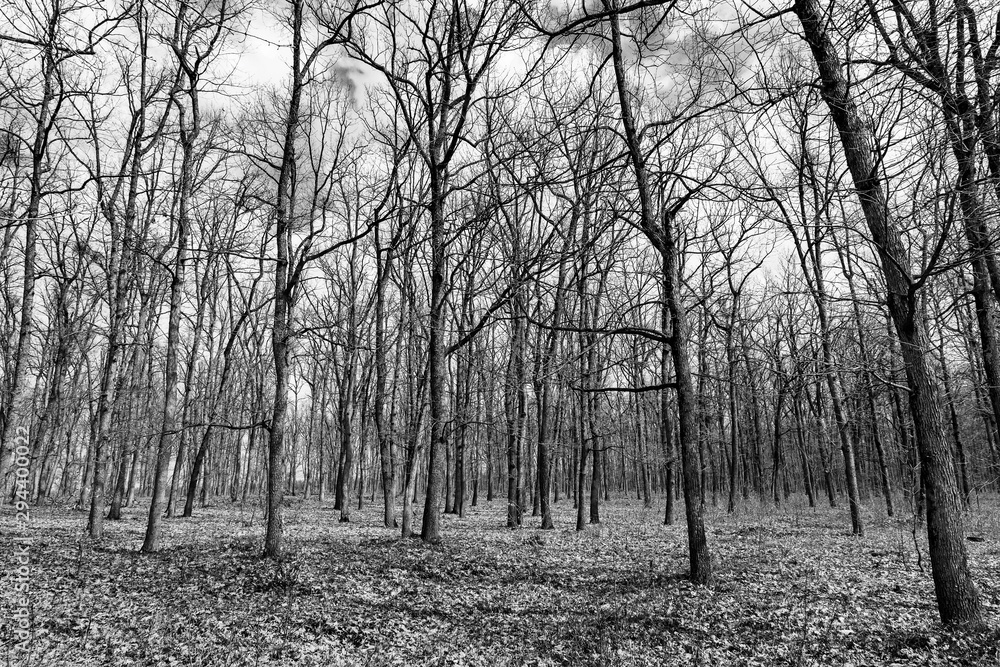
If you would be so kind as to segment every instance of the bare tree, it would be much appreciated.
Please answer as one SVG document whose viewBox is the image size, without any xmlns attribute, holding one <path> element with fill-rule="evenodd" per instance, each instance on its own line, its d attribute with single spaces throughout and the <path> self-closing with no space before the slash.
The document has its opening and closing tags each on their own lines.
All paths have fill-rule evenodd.
<svg viewBox="0 0 1000 667">
<path fill-rule="evenodd" d="M 211 82 L 206 76 L 227 40 L 235 34 L 235 22 L 243 9 L 241 5 L 224 0 L 219 5 L 211 2 L 196 6 L 183 0 L 168 14 L 172 19 L 171 29 L 164 37 L 175 61 L 177 75 L 170 93 L 172 105 L 177 115 L 176 128 L 180 154 L 176 188 L 176 235 L 169 298 L 165 370 L 165 396 L 153 485 L 153 497 L 150 506 L 142 553 L 153 553 L 159 549 L 160 527 L 168 493 L 174 447 L 184 426 L 182 419 L 183 409 L 179 376 L 180 327 L 187 270 L 193 211 L 195 207 L 200 170 L 209 166 L 203 163 L 211 145 L 211 135 L 203 136 L 205 124 L 202 108 L 202 95 Z"/>
<path fill-rule="evenodd" d="M 519 26 L 519 7 L 506 3 L 491 4 L 481 8 L 463 0 L 453 0 L 422 7 L 405 7 L 386 4 L 362 13 L 368 26 L 376 33 L 372 40 L 341 30 L 331 30 L 332 35 L 343 35 L 347 54 L 380 74 L 397 101 L 401 120 L 428 173 L 429 189 L 425 203 L 430 222 L 431 268 L 431 290 L 429 308 L 428 385 L 431 429 L 427 488 L 421 532 L 422 540 L 433 543 L 440 540 L 441 459 L 447 446 L 445 391 L 447 380 L 445 328 L 447 217 L 449 197 L 458 186 L 456 154 L 467 135 L 470 112 L 480 101 L 482 80 L 515 37 Z"/>
<path fill-rule="evenodd" d="M 791 10 L 801 21 L 804 39 L 812 52 L 819 74 L 822 95 L 836 127 L 873 242 L 876 246 L 886 283 L 888 306 L 901 346 L 906 369 L 911 411 L 921 463 L 921 475 L 927 491 L 927 519 L 932 569 L 939 612 L 944 623 L 977 625 L 983 622 L 978 592 L 969 570 L 960 500 L 957 491 L 951 453 L 945 441 L 937 384 L 932 377 L 928 363 L 929 345 L 925 322 L 917 303 L 917 294 L 926 274 L 914 276 L 911 263 L 887 206 L 885 189 L 875 153 L 875 141 L 854 100 L 839 51 L 833 40 L 824 10 L 816 0 L 796 0 Z"/>
</svg>

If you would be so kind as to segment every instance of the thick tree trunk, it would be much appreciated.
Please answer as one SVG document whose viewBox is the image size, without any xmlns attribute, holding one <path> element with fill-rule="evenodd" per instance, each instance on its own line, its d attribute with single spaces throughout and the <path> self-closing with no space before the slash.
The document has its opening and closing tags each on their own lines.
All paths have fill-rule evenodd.
<svg viewBox="0 0 1000 667">
<path fill-rule="evenodd" d="M 827 31 L 826 13 L 815 0 L 795 0 L 794 11 L 801 21 L 804 37 L 814 56 L 822 84 L 821 92 L 840 135 L 846 158 L 885 277 L 889 309 L 900 341 L 910 392 L 910 403 L 927 495 L 927 519 L 931 564 L 939 612 L 944 623 L 982 625 L 983 619 L 978 592 L 970 572 L 964 538 L 964 525 L 950 452 L 944 438 L 940 399 L 927 362 L 928 342 L 924 324 L 918 310 L 909 269 L 910 263 L 898 231 L 887 214 L 887 201 L 879 179 L 871 131 L 857 111 L 838 55 Z"/>
<path fill-rule="evenodd" d="M 445 277 L 446 263 L 445 194 L 448 185 L 440 154 L 443 137 L 435 140 L 434 152 L 437 158 L 431 168 L 431 203 L 430 207 L 432 256 L 428 354 L 429 386 L 430 438 L 426 493 L 421 530 L 421 539 L 428 543 L 440 543 L 441 458 L 447 445 L 446 421 L 447 417 L 445 390 L 447 386 L 445 297 L 446 293 Z M 447 126 L 447 120 L 441 119 L 442 128 Z"/>
<path fill-rule="evenodd" d="M 681 301 L 675 232 L 672 228 L 668 233 L 668 246 L 664 253 L 669 270 L 664 277 L 665 291 L 672 318 L 672 356 L 677 385 L 679 432 L 684 497 L 689 549 L 690 577 L 696 583 L 708 585 L 713 581 L 712 564 L 704 523 L 704 509 L 699 492 L 699 466 L 696 445 L 698 441 L 698 403 L 692 380 L 687 342 L 689 334 L 687 315 Z"/>
</svg>

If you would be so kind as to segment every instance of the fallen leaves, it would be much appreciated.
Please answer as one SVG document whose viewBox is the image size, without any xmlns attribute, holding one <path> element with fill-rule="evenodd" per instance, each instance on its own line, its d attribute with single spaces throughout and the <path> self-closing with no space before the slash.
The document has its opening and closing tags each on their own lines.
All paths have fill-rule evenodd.
<svg viewBox="0 0 1000 667">
<path fill-rule="evenodd" d="M 918 570 L 908 527 L 888 521 L 869 521 L 871 535 L 861 540 L 846 534 L 842 511 L 797 507 L 729 515 L 711 512 L 709 537 L 718 563 L 718 583 L 713 590 L 693 586 L 683 577 L 687 562 L 683 525 L 661 526 L 657 514 L 623 501 L 604 505 L 601 530 L 573 531 L 572 509 L 564 502 L 556 506 L 557 531 L 502 529 L 502 502 L 472 509 L 464 519 L 445 516 L 444 544 L 430 547 L 381 528 L 377 510 L 356 512 L 352 524 L 338 524 L 327 508 L 308 503 L 291 508 L 287 528 L 289 558 L 277 563 L 261 559 L 259 511 L 232 505 L 205 509 L 193 520 L 168 520 L 161 554 L 139 556 L 144 508 L 129 509 L 125 521 L 109 524 L 108 539 L 91 549 L 80 537 L 81 514 L 52 507 L 34 512 L 32 563 L 33 642 L 26 666 L 235 665 L 964 665 L 1000 664 L 1000 635 L 995 631 L 945 631 L 937 622 L 930 576 Z M 995 520 L 974 517 L 984 542 L 968 544 L 986 610 L 994 622 L 1000 602 L 1000 557 Z M 996 505 L 979 507 L 978 512 L 996 512 Z M 8 652 L 7 627 L 1 631 Z"/>
</svg>

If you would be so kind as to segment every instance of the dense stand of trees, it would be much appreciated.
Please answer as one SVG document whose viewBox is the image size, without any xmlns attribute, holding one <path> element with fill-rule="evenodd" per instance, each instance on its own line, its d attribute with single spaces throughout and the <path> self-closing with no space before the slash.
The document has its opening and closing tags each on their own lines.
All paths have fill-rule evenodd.
<svg viewBox="0 0 1000 667">
<path fill-rule="evenodd" d="M 713 566 L 703 508 L 805 502 L 844 508 L 845 527 L 863 536 L 866 515 L 909 512 L 926 519 L 938 606 L 945 622 L 978 623 L 982 616 L 964 548 L 963 508 L 1000 486 L 1000 358 L 996 221 L 1000 192 L 997 67 L 1000 35 L 989 4 L 961 1 L 822 3 L 726 8 L 694 2 L 482 3 L 471 0 L 248 3 L 244 0 L 140 0 L 122 4 L 37 0 L 0 14 L 0 269 L 3 273 L 0 475 L 5 496 L 17 500 L 69 499 L 88 514 L 93 539 L 140 497 L 152 497 L 143 552 L 157 551 L 164 516 L 191 516 L 214 497 L 264 504 L 267 557 L 283 554 L 281 508 L 289 496 L 333 501 L 342 522 L 367 503 L 380 503 L 385 526 L 440 541 L 440 515 L 503 498 L 506 526 L 553 528 L 553 503 L 573 503 L 579 531 L 601 520 L 601 505 L 615 495 L 664 505 L 664 523 L 675 523 L 682 503 L 693 581 L 709 584 Z M 20 426 L 30 428 L 29 477 L 19 474 L 11 442 Z M 246 78 L 246 58 L 270 50 L 269 67 Z"/>
</svg>

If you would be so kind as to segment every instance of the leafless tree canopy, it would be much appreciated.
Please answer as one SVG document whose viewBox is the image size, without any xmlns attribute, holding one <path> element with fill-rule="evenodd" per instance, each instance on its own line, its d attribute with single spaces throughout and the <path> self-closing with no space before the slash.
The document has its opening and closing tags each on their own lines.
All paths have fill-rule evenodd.
<svg viewBox="0 0 1000 667">
<path fill-rule="evenodd" d="M 910 517 L 926 539 L 936 605 L 943 623 L 976 627 L 987 621 L 964 524 L 971 502 L 1000 490 L 1000 220 L 1000 19 L 992 2 L 875 0 L 712 3 L 689 0 L 496 1 L 464 0 L 24 0 L 0 8 L 0 478 L 5 498 L 30 505 L 59 502 L 83 509 L 88 540 L 101 541 L 129 507 L 143 507 L 146 555 L 161 550 L 164 520 L 195 515 L 211 501 L 259 505 L 264 558 L 283 559 L 297 550 L 283 523 L 292 496 L 334 505 L 328 521 L 348 523 L 370 502 L 388 533 L 446 544 L 471 507 L 501 499 L 490 521 L 511 528 L 559 528 L 554 507 L 573 502 L 577 532 L 602 522 L 606 503 L 628 497 L 685 528 L 686 577 L 711 587 L 728 564 L 714 552 L 711 516 L 752 506 L 830 505 L 859 539 L 891 518 Z M 19 427 L 29 431 L 27 459 L 15 443 Z"/>
</svg>

